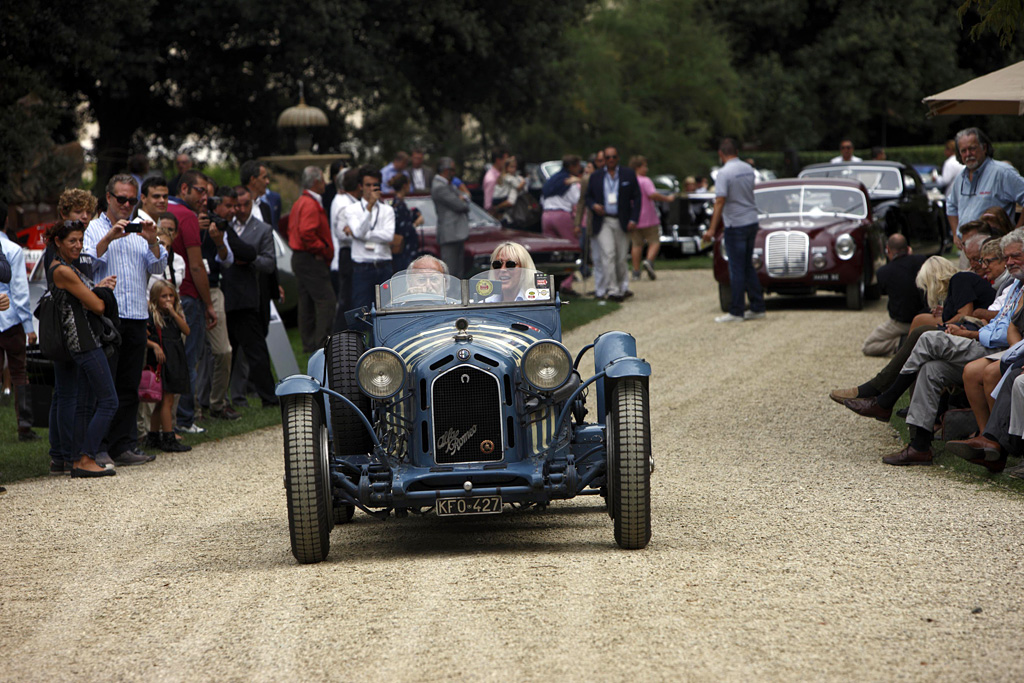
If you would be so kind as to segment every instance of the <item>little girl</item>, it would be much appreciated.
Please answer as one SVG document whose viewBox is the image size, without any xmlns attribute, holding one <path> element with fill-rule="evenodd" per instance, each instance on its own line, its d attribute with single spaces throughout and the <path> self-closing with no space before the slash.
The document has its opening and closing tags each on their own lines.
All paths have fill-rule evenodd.
<svg viewBox="0 0 1024 683">
<path fill-rule="evenodd" d="M 190 451 L 191 447 L 178 442 L 173 431 L 172 410 L 176 396 L 191 391 L 183 338 L 190 333 L 177 292 L 173 284 L 165 280 L 159 280 L 151 287 L 149 302 L 148 343 L 149 351 L 147 362 L 151 367 L 161 364 L 163 394 L 152 415 L 147 445 L 157 447 L 166 452 L 181 452 Z"/>
</svg>

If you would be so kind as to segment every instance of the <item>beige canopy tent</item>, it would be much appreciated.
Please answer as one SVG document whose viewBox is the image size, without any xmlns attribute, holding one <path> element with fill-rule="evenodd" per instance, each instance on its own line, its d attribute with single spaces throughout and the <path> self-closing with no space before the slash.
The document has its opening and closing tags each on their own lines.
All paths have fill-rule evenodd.
<svg viewBox="0 0 1024 683">
<path fill-rule="evenodd" d="M 1022 61 L 937 94 L 924 98 L 923 102 L 929 106 L 931 116 L 940 115 L 965 115 L 969 114 L 986 115 L 994 114 L 1003 115 L 1024 115 L 1024 61 Z"/>
</svg>

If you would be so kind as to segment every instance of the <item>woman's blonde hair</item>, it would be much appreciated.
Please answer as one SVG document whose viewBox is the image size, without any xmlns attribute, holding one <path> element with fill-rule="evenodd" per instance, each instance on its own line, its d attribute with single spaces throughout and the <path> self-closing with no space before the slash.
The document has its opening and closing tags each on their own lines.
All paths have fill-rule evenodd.
<svg viewBox="0 0 1024 683">
<path fill-rule="evenodd" d="M 156 326 L 161 329 L 165 328 L 166 321 L 164 315 L 160 309 L 159 302 L 160 297 L 165 290 L 171 291 L 174 295 L 174 308 L 178 315 L 184 318 L 184 314 L 178 293 L 173 284 L 165 280 L 157 280 L 150 290 L 148 307 Z"/>
<path fill-rule="evenodd" d="M 492 253 L 491 258 L 492 262 L 497 259 L 499 253 L 504 252 L 511 254 L 512 258 L 517 262 L 519 267 L 533 270 L 537 269 L 530 254 L 521 244 L 509 241 L 507 241 L 498 245 Z"/>
<path fill-rule="evenodd" d="M 918 288 L 924 291 L 930 308 L 942 305 L 945 301 L 948 291 L 950 279 L 959 271 L 953 263 L 941 256 L 935 255 L 926 260 L 918 272 L 915 282 Z"/>
</svg>

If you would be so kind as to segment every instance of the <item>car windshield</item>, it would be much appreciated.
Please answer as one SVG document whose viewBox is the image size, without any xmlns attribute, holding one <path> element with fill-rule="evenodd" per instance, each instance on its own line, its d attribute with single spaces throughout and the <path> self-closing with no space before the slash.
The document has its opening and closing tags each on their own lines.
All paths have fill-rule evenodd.
<svg viewBox="0 0 1024 683">
<path fill-rule="evenodd" d="M 431 269 L 410 269 L 396 274 L 378 288 L 379 298 L 379 310 L 384 311 L 421 308 L 512 305 L 553 303 L 555 296 L 551 276 L 536 270 L 521 268 L 503 268 L 495 270 L 487 270 L 467 280 L 462 280 Z"/>
<path fill-rule="evenodd" d="M 410 196 L 405 199 L 406 203 L 410 209 L 418 209 L 424 219 L 423 226 L 435 228 L 437 224 L 437 215 L 433 200 L 428 196 L 423 195 L 419 196 Z M 501 224 L 476 203 L 469 203 L 468 223 L 470 228 L 485 226 L 501 227 Z"/>
<path fill-rule="evenodd" d="M 794 215 L 812 216 L 837 215 L 865 218 L 868 214 L 867 202 L 861 191 L 851 188 L 805 185 L 759 189 L 755 191 L 755 200 L 761 218 Z"/>
<path fill-rule="evenodd" d="M 842 165 L 826 166 L 800 171 L 799 178 L 839 178 L 858 181 L 863 184 L 871 196 L 897 196 L 903 191 L 899 169 L 858 164 Z"/>
</svg>

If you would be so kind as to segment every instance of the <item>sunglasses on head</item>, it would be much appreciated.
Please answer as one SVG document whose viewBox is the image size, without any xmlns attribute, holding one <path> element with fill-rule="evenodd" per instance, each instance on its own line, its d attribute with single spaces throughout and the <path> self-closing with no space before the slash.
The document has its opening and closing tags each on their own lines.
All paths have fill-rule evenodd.
<svg viewBox="0 0 1024 683">
<path fill-rule="evenodd" d="M 512 260 L 500 261 L 501 260 L 496 260 L 491 263 L 492 269 L 496 270 L 504 268 L 518 268 L 518 263 Z"/>
<path fill-rule="evenodd" d="M 110 195 L 117 203 L 122 204 L 126 204 L 129 206 L 133 206 L 137 203 L 138 199 L 134 196 L 124 197 L 116 195 Z"/>
<path fill-rule="evenodd" d="M 85 230 L 86 225 L 83 221 L 77 220 L 66 220 L 63 222 L 63 226 L 72 230 Z"/>
</svg>

